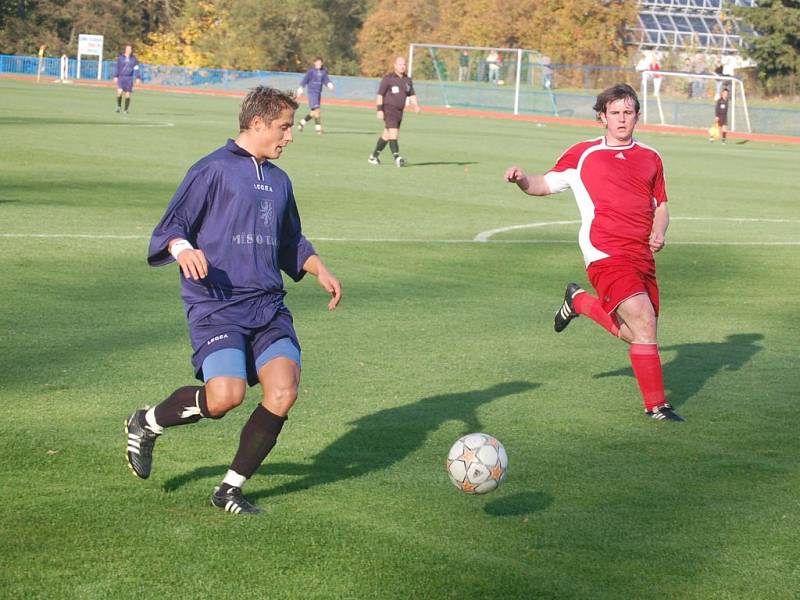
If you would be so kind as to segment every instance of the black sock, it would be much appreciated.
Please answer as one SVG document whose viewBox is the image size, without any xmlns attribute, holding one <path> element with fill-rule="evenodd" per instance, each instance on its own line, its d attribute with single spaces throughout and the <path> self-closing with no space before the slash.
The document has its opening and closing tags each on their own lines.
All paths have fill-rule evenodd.
<svg viewBox="0 0 800 600">
<path fill-rule="evenodd" d="M 384 149 L 388 142 L 381 137 L 380 137 L 377 142 L 375 148 L 373 152 L 373 156 L 378 156 L 383 149 Z"/>
<path fill-rule="evenodd" d="M 240 437 L 240 444 L 232 463 L 230 469 L 249 479 L 255 472 L 275 445 L 279 434 L 287 418 L 275 415 L 259 404 L 254 411 L 243 428 Z"/>
<path fill-rule="evenodd" d="M 119 94 L 116 98 L 117 103 L 117 107 L 120 108 L 121 106 L 122 96 L 120 95 Z"/>
<path fill-rule="evenodd" d="M 319 125 L 320 123 L 320 119 L 319 117 L 315 117 L 314 120 L 316 125 Z"/>
<path fill-rule="evenodd" d="M 125 99 L 125 103 L 124 110 L 128 110 L 130 103 L 131 100 L 130 97 L 126 97 Z"/>
<path fill-rule="evenodd" d="M 312 116 L 310 113 L 303 118 L 303 123 L 306 123 L 311 121 L 312 120 Z"/>
<path fill-rule="evenodd" d="M 388 143 L 393 156 L 395 158 L 400 155 L 399 154 L 399 147 L 398 142 L 395 138 L 395 140 L 390 140 Z"/>
<path fill-rule="evenodd" d="M 201 386 L 186 386 L 176 390 L 165 400 L 155 407 L 154 412 L 155 420 L 158 425 L 164 428 L 193 423 L 205 417 L 209 417 L 205 387 Z"/>
</svg>

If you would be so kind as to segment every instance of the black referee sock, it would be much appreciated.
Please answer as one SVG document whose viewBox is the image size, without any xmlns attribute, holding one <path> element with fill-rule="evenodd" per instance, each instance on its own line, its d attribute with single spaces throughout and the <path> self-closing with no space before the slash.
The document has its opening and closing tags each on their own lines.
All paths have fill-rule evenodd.
<svg viewBox="0 0 800 600">
<path fill-rule="evenodd" d="M 398 155 L 399 157 L 399 145 L 397 140 L 393 140 L 389 140 L 389 146 L 392 153 L 393 157 L 397 158 Z"/>
<path fill-rule="evenodd" d="M 157 424 L 165 428 L 194 423 L 205 417 L 209 417 L 206 399 L 205 386 L 186 386 L 176 390 L 165 400 L 155 407 L 153 415 Z"/>
<path fill-rule="evenodd" d="M 385 140 L 381 137 L 380 136 L 373 152 L 373 156 L 378 156 L 383 149 L 384 149 L 388 142 L 389 141 Z"/>
<path fill-rule="evenodd" d="M 275 415 L 259 404 L 254 411 L 243 428 L 240 437 L 240 444 L 232 463 L 230 469 L 242 476 L 249 479 L 255 472 L 275 445 L 278 437 L 287 418 Z"/>
</svg>

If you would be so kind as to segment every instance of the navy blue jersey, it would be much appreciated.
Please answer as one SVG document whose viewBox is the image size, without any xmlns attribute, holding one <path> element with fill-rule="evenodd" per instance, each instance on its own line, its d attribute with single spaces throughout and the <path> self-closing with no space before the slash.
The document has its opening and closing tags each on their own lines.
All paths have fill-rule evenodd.
<svg viewBox="0 0 800 600">
<path fill-rule="evenodd" d="M 124 54 L 120 54 L 117 59 L 113 69 L 113 77 L 124 79 L 132 79 L 134 76 L 141 80 L 141 74 L 138 61 L 134 54 L 127 58 Z"/>
<path fill-rule="evenodd" d="M 318 95 L 321 93 L 322 87 L 327 85 L 330 81 L 327 69 L 323 67 L 320 69 L 312 68 L 307 71 L 300 84 L 300 87 L 306 87 L 308 96 L 314 94 Z"/>
<path fill-rule="evenodd" d="M 267 325 L 283 306 L 284 288 L 280 270 L 298 282 L 304 275 L 303 265 L 315 252 L 313 246 L 303 235 L 291 183 L 285 172 L 270 162 L 260 163 L 231 139 L 227 144 L 202 159 L 191 167 L 152 234 L 147 261 L 153 266 L 168 264 L 174 260 L 167 250 L 169 242 L 177 238 L 185 239 L 204 252 L 209 266 L 208 276 L 199 282 L 185 278 L 181 272 L 182 295 L 194 348 L 205 342 L 207 332 L 230 326 L 230 330 L 253 329 Z"/>
</svg>

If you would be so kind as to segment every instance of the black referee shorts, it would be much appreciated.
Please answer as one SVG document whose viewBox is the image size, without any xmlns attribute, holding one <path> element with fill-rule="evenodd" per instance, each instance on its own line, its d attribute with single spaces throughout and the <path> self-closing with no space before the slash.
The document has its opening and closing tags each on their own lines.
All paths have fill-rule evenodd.
<svg viewBox="0 0 800 600">
<path fill-rule="evenodd" d="M 399 128 L 402 121 L 403 111 L 392 107 L 384 106 L 384 122 L 386 128 Z"/>
</svg>

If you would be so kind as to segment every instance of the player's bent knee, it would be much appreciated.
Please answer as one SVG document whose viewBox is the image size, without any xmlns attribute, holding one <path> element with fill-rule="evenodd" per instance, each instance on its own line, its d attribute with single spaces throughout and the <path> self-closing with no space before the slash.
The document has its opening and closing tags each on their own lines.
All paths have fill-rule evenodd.
<svg viewBox="0 0 800 600">
<path fill-rule="evenodd" d="M 298 394 L 298 388 L 296 384 L 291 384 L 284 386 L 271 386 L 265 390 L 264 398 L 262 402 L 263 406 L 273 413 L 280 416 L 286 416 L 296 401 Z"/>
<path fill-rule="evenodd" d="M 221 418 L 228 412 L 237 407 L 243 402 L 246 392 L 246 382 L 242 379 L 227 377 L 216 377 L 207 381 L 206 386 L 206 400 L 210 418 Z"/>
</svg>

